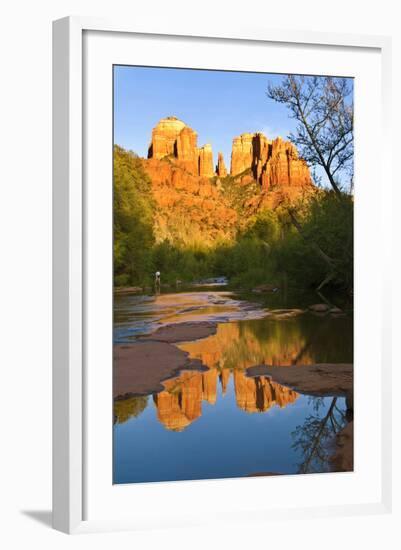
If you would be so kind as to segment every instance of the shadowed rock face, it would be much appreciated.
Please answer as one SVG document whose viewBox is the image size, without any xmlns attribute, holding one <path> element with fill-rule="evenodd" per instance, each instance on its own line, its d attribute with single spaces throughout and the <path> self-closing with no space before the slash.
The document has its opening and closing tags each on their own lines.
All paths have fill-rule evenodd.
<svg viewBox="0 0 401 550">
<path fill-rule="evenodd" d="M 269 155 L 269 147 L 271 143 L 262 133 L 244 133 L 239 136 L 234 138 L 232 144 L 231 167 L 230 171 L 232 176 L 234 176 L 250 168 L 255 169 L 260 161 L 265 164 Z"/>
</svg>

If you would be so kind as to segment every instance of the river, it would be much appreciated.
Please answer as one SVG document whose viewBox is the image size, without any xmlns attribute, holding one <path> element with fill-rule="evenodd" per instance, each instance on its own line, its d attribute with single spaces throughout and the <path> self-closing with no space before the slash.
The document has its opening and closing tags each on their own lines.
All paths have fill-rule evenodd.
<svg viewBox="0 0 401 550">
<path fill-rule="evenodd" d="M 319 363 L 351 363 L 353 359 L 353 326 L 352 311 L 339 315 L 317 315 L 307 311 L 305 305 L 317 302 L 315 294 L 288 298 L 279 293 L 250 299 L 223 290 L 199 289 L 199 290 L 147 296 L 128 294 L 115 295 L 114 304 L 114 343 L 119 344 L 133 344 L 143 335 L 152 333 L 161 326 L 185 322 L 217 322 L 216 333 L 202 339 L 174 344 L 204 365 L 202 371 L 184 371 L 163 382 L 163 390 L 149 395 L 134 395 L 114 401 L 114 483 L 121 483 L 226 478 L 259 475 L 327 472 L 334 436 L 346 423 L 344 398 L 304 396 L 265 377 L 246 377 L 246 369 L 254 365 L 291 366 Z"/>
</svg>

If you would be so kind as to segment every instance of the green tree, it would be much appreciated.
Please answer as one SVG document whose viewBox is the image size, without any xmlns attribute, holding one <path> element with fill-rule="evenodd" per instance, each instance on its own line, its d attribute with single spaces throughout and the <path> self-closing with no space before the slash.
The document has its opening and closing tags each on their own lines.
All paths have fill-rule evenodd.
<svg viewBox="0 0 401 550">
<path fill-rule="evenodd" d="M 134 153 L 126 151 L 118 146 L 114 146 L 114 153 L 113 206 L 114 254 L 114 281 L 116 286 L 131 284 L 143 284 L 150 281 L 152 270 L 152 259 L 151 250 L 154 243 L 153 224 L 153 216 L 154 208 L 149 177 L 144 171 L 140 160 Z"/>
</svg>

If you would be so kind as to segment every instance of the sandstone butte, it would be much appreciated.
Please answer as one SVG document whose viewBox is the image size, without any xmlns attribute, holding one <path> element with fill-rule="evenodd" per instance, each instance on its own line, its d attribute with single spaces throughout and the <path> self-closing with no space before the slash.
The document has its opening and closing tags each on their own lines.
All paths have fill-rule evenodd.
<svg viewBox="0 0 401 550">
<path fill-rule="evenodd" d="M 169 238 L 189 241 L 198 238 L 206 242 L 233 237 L 238 224 L 264 207 L 274 208 L 285 200 L 294 201 L 315 189 L 307 164 L 299 157 L 296 147 L 291 143 L 280 138 L 269 140 L 263 133 L 245 133 L 233 139 L 232 148 L 230 174 L 228 173 L 222 152 L 218 153 L 217 166 L 213 162 L 213 152 L 210 143 L 199 147 L 197 132 L 176 117 L 170 116 L 160 120 L 153 129 L 147 159 L 142 159 L 143 165 L 152 182 L 152 191 L 157 207 L 155 223 L 157 240 Z M 238 209 L 224 192 L 221 185 L 228 176 L 237 186 L 249 191 L 242 204 L 243 211 L 239 217 Z"/>
<path fill-rule="evenodd" d="M 235 176 L 250 169 L 255 180 L 261 184 L 262 188 L 267 190 L 276 186 L 285 187 L 291 186 L 298 187 L 305 187 L 311 185 L 312 181 L 308 167 L 304 160 L 299 158 L 296 147 L 290 142 L 286 141 L 279 137 L 270 141 L 263 133 L 244 133 L 233 139 L 230 175 Z M 228 176 L 224 160 L 223 154 L 219 151 L 216 171 L 213 167 L 213 154 L 211 145 L 207 144 L 201 147 L 197 146 L 197 132 L 175 117 L 171 116 L 160 120 L 152 132 L 152 139 L 148 153 L 148 158 L 161 159 L 168 157 L 175 159 L 192 174 L 210 178 L 216 175 L 222 177 Z"/>
</svg>

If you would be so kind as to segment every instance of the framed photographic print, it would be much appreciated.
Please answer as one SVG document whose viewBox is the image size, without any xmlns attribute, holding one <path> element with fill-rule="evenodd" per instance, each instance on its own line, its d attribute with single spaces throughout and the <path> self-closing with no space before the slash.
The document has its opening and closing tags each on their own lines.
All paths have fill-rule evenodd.
<svg viewBox="0 0 401 550">
<path fill-rule="evenodd" d="M 267 521 L 268 517 L 383 512 L 390 507 L 390 363 L 384 289 L 389 254 L 383 237 L 388 229 L 383 195 L 389 196 L 390 175 L 384 152 L 389 121 L 389 40 L 385 38 L 248 30 L 236 31 L 152 29 L 84 18 L 68 18 L 54 22 L 54 206 L 54 448 L 54 527 L 67 532 L 190 524 L 217 521 Z"/>
</svg>

